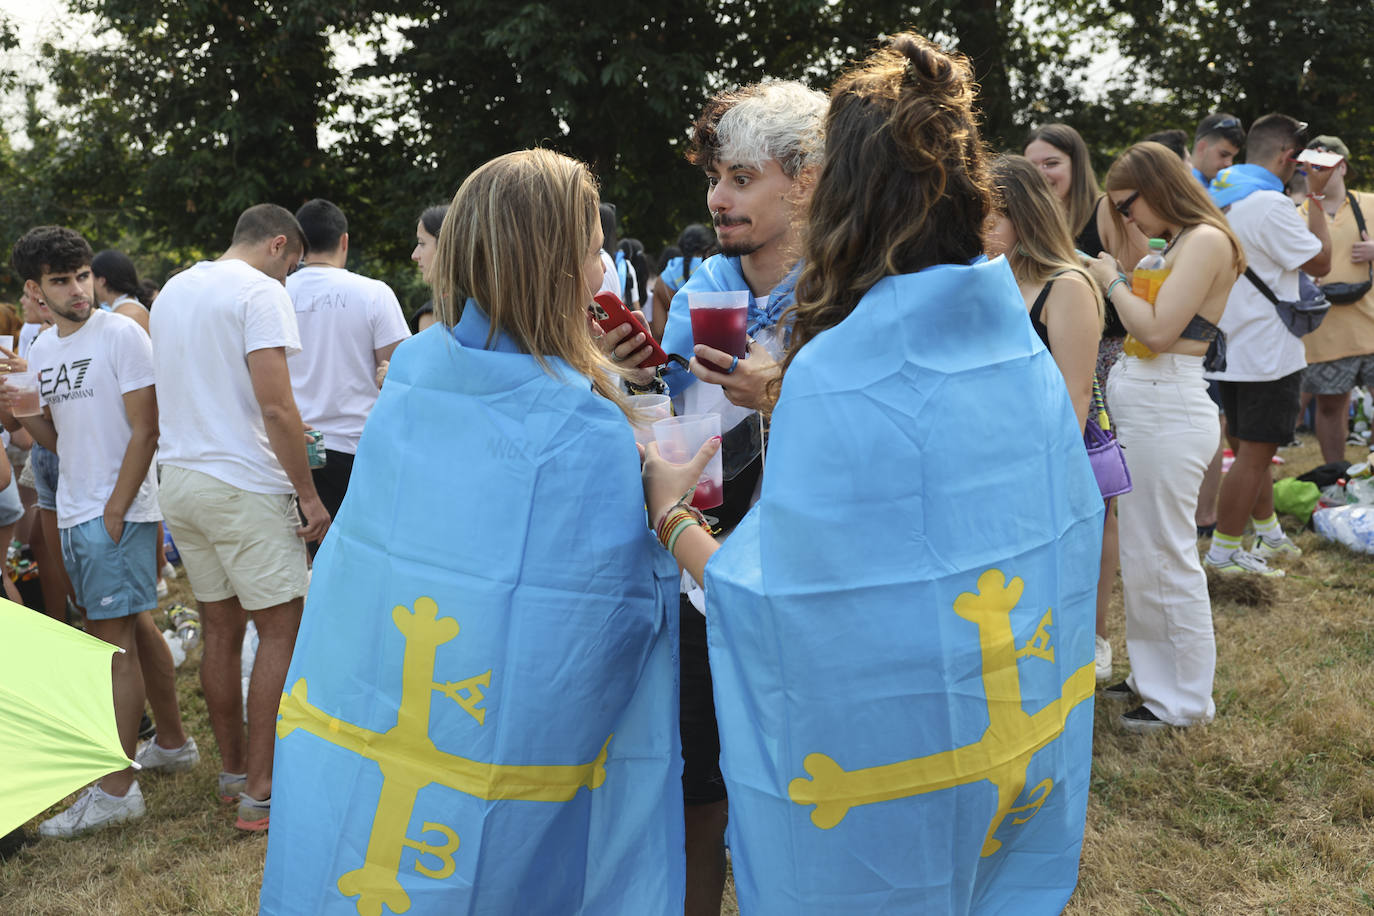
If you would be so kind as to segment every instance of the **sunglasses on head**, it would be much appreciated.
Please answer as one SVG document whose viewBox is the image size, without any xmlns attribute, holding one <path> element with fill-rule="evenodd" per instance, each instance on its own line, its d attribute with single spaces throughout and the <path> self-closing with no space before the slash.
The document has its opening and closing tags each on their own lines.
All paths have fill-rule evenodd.
<svg viewBox="0 0 1374 916">
<path fill-rule="evenodd" d="M 1241 128 L 1241 123 L 1240 119 L 1233 117 L 1228 117 L 1211 126 L 1202 137 L 1208 137 L 1221 132 Z"/>
<path fill-rule="evenodd" d="M 1128 218 L 1131 216 L 1131 209 L 1134 203 L 1140 195 L 1141 191 L 1137 190 L 1121 201 L 1114 204 L 1116 211 L 1122 216 Z"/>
</svg>

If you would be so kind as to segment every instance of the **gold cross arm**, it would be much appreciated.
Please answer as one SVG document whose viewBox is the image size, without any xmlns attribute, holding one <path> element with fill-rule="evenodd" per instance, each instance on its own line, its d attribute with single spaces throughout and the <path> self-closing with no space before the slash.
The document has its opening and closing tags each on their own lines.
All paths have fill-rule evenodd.
<svg viewBox="0 0 1374 916">
<path fill-rule="evenodd" d="M 380 734 L 326 714 L 308 701 L 305 679 L 299 679 L 282 699 L 276 734 L 283 739 L 298 728 L 378 763 L 384 775 L 420 785 L 435 783 L 484 800 L 504 799 L 555 802 L 571 800 L 582 786 L 595 790 L 604 783 L 609 736 L 594 761 L 571 765 L 511 765 L 480 762 L 438 750 L 428 736 L 400 726 Z"/>
</svg>

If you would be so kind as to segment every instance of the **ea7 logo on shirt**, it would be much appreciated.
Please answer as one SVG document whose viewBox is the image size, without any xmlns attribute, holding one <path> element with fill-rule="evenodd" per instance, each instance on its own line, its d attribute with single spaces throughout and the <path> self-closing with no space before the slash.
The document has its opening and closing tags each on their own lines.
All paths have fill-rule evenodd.
<svg viewBox="0 0 1374 916">
<path fill-rule="evenodd" d="M 94 390 L 82 387 L 91 359 L 84 358 L 54 367 L 47 367 L 39 372 L 40 390 L 44 398 L 50 405 L 70 399 L 94 397 Z"/>
</svg>

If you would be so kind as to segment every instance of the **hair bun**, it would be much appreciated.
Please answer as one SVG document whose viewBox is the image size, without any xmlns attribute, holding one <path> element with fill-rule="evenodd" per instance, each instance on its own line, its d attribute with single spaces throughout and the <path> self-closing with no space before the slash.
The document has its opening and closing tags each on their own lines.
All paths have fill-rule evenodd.
<svg viewBox="0 0 1374 916">
<path fill-rule="evenodd" d="M 960 95 L 960 83 L 971 82 L 971 70 L 964 55 L 951 55 L 916 33 L 905 32 L 892 37 L 888 43 L 888 48 L 905 58 L 905 70 L 909 81 L 923 91 L 938 94 Z"/>
</svg>

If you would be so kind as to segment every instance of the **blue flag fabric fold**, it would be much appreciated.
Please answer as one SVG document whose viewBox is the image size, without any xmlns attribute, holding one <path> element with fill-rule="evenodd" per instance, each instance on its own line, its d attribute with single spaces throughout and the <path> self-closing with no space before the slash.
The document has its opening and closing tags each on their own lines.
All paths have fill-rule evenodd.
<svg viewBox="0 0 1374 916">
<path fill-rule="evenodd" d="M 272 822 L 261 900 L 263 914 L 681 913 L 683 895 L 680 761 L 676 712 L 677 570 L 646 526 L 633 433 L 621 412 L 568 366 L 554 359 L 552 376 L 502 338 L 485 350 L 486 318 L 470 303 L 454 337 L 437 325 L 400 346 L 360 444 L 347 498 L 319 554 L 278 722 Z"/>
<path fill-rule="evenodd" d="M 1284 185 L 1280 178 L 1261 166 L 1246 163 L 1231 166 L 1219 171 L 1210 184 L 1208 190 L 1218 208 L 1224 208 L 1242 199 L 1259 190 L 1272 190 L 1282 192 Z"/>
<path fill-rule="evenodd" d="M 751 914 L 1050 913 L 1062 907 L 1076 883 L 1091 764 L 1095 592 L 1104 511 L 1062 377 L 1033 330 L 1006 262 L 981 260 L 969 266 L 943 266 L 878 282 L 846 320 L 807 343 L 788 371 L 775 412 L 760 501 L 708 564 L 705 583 L 711 664 L 730 807 L 730 847 L 741 912 Z"/>
</svg>

